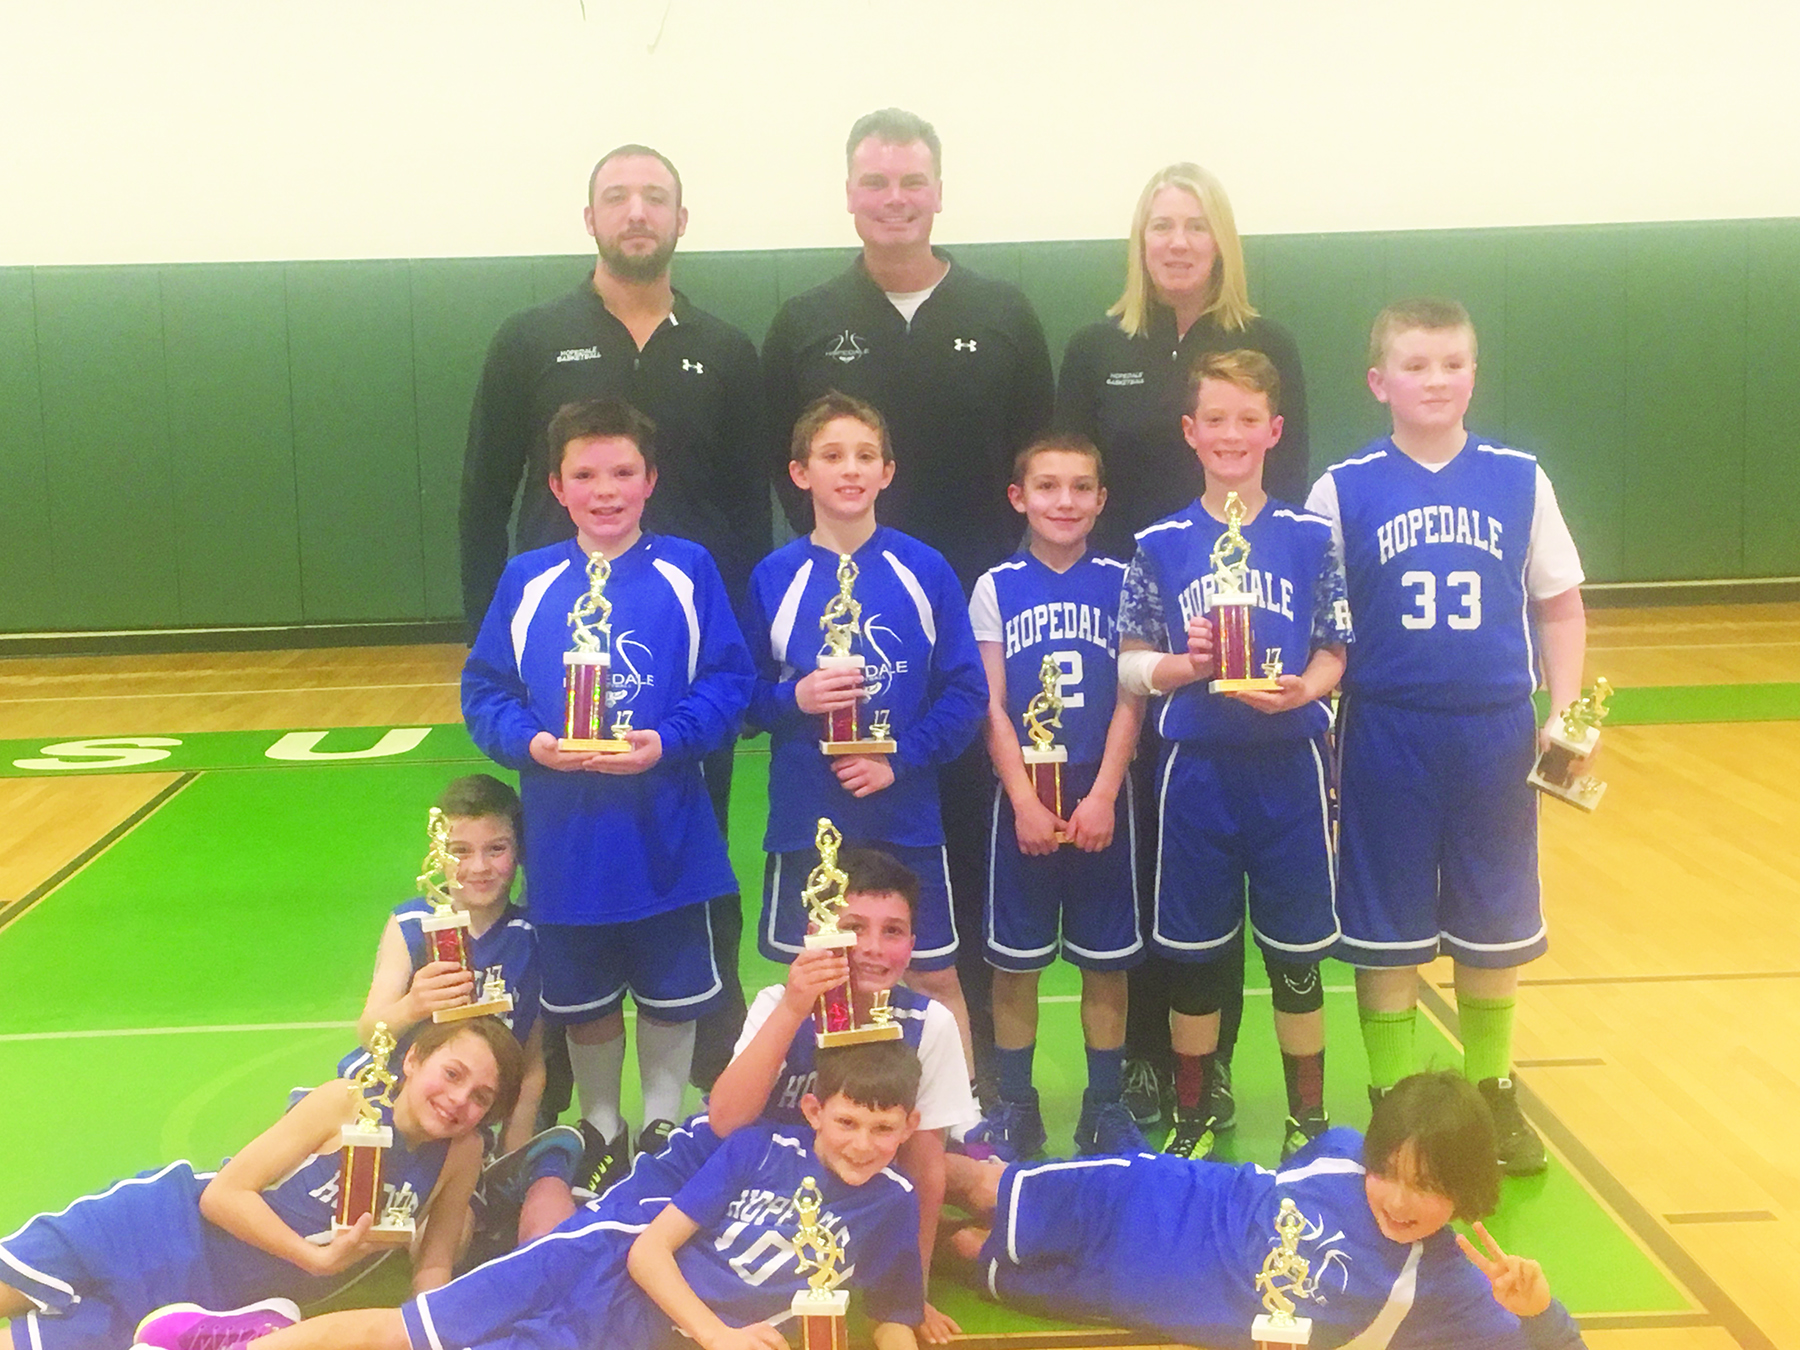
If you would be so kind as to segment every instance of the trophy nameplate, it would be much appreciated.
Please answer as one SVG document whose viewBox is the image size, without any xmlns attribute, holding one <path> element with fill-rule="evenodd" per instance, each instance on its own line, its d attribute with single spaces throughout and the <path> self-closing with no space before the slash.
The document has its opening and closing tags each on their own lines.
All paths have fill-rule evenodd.
<svg viewBox="0 0 1800 1350">
<path fill-rule="evenodd" d="M 416 883 L 433 911 L 419 922 L 431 960 L 451 962 L 469 971 L 479 982 L 467 1004 L 432 1012 L 432 1021 L 442 1023 L 510 1012 L 514 1004 L 496 967 L 484 978 L 473 969 L 470 957 L 470 915 L 455 908 L 448 888 L 454 887 L 458 862 L 449 849 L 449 820 L 439 808 L 432 807 L 428 817 L 430 847 Z"/>
<path fill-rule="evenodd" d="M 1591 775 L 1577 775 L 1575 766 L 1595 753 L 1600 737 L 1600 725 L 1609 711 L 1605 705 L 1613 690 L 1603 677 L 1598 679 L 1591 693 L 1583 695 L 1547 727 L 1549 745 L 1541 752 L 1527 780 L 1535 788 L 1588 812 L 1595 810 L 1607 787 L 1605 782 Z"/>
<path fill-rule="evenodd" d="M 1054 655 L 1045 655 L 1040 668 L 1040 691 L 1030 700 L 1022 716 L 1030 744 L 1020 746 L 1022 757 L 1037 800 L 1059 820 L 1067 819 L 1063 808 L 1063 768 L 1068 758 L 1067 747 L 1054 743 L 1052 728 L 1060 729 L 1064 702 L 1060 693 L 1062 673 L 1060 664 Z M 1059 829 L 1054 836 L 1057 845 L 1067 844 L 1069 838 Z"/>
<path fill-rule="evenodd" d="M 1247 513 L 1237 493 L 1229 492 L 1225 504 L 1226 529 L 1212 548 L 1214 595 L 1209 617 L 1214 628 L 1216 677 L 1208 683 L 1209 692 L 1279 692 L 1280 652 L 1263 662 L 1263 674 L 1258 678 L 1253 627 L 1254 598 L 1246 582 L 1250 546 L 1241 529 Z"/>
<path fill-rule="evenodd" d="M 1307 1223 L 1292 1199 L 1283 1198 L 1274 1222 L 1279 1241 L 1269 1252 L 1255 1278 L 1255 1289 L 1261 1293 L 1265 1311 L 1254 1318 L 1250 1336 L 1259 1350 L 1308 1345 L 1312 1319 L 1295 1316 L 1296 1299 L 1313 1299 L 1320 1277 L 1309 1271 L 1309 1261 L 1298 1254 L 1298 1245 Z"/>
<path fill-rule="evenodd" d="M 820 671 L 855 670 L 860 678 L 866 667 L 864 660 L 850 651 L 853 641 L 860 633 L 860 604 L 851 593 L 859 570 L 849 554 L 840 555 L 836 577 L 840 591 L 827 603 L 819 622 L 826 637 L 816 663 Z M 824 733 L 819 746 L 825 755 L 890 755 L 898 749 L 888 729 L 888 710 L 876 710 L 866 736 L 860 732 L 860 700 L 846 708 L 828 710 L 822 716 Z"/>
<path fill-rule="evenodd" d="M 380 1122 L 380 1107 L 390 1106 L 397 1081 L 388 1066 L 396 1044 L 385 1023 L 378 1023 L 371 1038 L 369 1061 L 352 1081 L 360 1096 L 357 1119 L 341 1128 L 338 1191 L 333 1224 L 334 1234 L 351 1228 L 366 1215 L 376 1218 L 367 1235 L 374 1244 L 395 1246 L 410 1244 L 415 1231 L 411 1214 L 382 1205 L 384 1160 L 393 1142 L 393 1129 Z"/>
<path fill-rule="evenodd" d="M 610 673 L 611 603 L 603 593 L 611 568 L 603 553 L 596 551 L 590 558 L 587 569 L 589 587 L 572 608 L 568 619 L 575 645 L 562 656 L 565 672 L 565 734 L 557 740 L 558 750 L 572 752 L 625 753 L 632 745 L 618 736 L 616 726 L 609 732 L 606 725 Z"/>
<path fill-rule="evenodd" d="M 815 841 L 821 862 L 810 872 L 801 895 L 814 927 L 802 940 L 806 949 L 835 948 L 847 952 L 857 944 L 856 934 L 838 928 L 838 918 L 844 906 L 848 877 L 836 864 L 842 835 L 828 818 L 819 819 Z M 819 994 L 814 1013 L 816 1045 L 825 1048 L 901 1038 L 902 1030 L 893 1020 L 888 991 L 874 993 L 867 1023 L 857 1023 L 851 981 L 848 975 L 845 980 Z"/>
<path fill-rule="evenodd" d="M 838 1233 L 825 1228 L 820 1219 L 822 1195 L 813 1176 L 805 1178 L 793 1198 L 800 1225 L 793 1244 L 797 1273 L 808 1274 L 808 1288 L 794 1294 L 790 1310 L 800 1325 L 802 1350 L 847 1350 L 848 1291 L 839 1287 L 846 1273 L 836 1268 L 845 1256 L 849 1233 L 840 1226 Z"/>
</svg>

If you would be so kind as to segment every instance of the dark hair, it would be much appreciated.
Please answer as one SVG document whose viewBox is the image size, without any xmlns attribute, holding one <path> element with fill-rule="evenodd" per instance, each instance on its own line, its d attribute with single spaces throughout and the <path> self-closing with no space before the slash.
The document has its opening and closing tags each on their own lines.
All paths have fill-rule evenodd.
<svg viewBox="0 0 1800 1350">
<path fill-rule="evenodd" d="M 1368 366 L 1377 367 L 1383 363 L 1389 344 L 1399 333 L 1411 330 L 1440 331 L 1466 328 L 1470 332 L 1472 356 L 1477 347 L 1474 325 L 1466 308 L 1457 300 L 1431 297 L 1416 297 L 1390 303 L 1378 314 L 1372 326 L 1368 354 Z"/>
<path fill-rule="evenodd" d="M 838 1093 L 860 1106 L 875 1110 L 897 1107 L 909 1113 L 915 1108 L 921 1079 L 921 1067 L 917 1052 L 902 1039 L 823 1049 L 816 1054 L 817 1073 L 813 1093 L 822 1104 Z"/>
<path fill-rule="evenodd" d="M 549 423 L 546 435 L 551 458 L 559 475 L 564 452 L 572 440 L 594 437 L 621 437 L 634 443 L 644 459 L 647 474 L 657 469 L 655 445 L 656 424 L 647 416 L 622 399 L 608 397 L 563 403 Z"/>
<path fill-rule="evenodd" d="M 475 1035 L 486 1043 L 493 1055 L 498 1070 L 495 1099 L 483 1120 L 483 1125 L 505 1120 L 511 1113 L 517 1101 L 524 1068 L 524 1052 L 510 1029 L 496 1016 L 480 1016 L 459 1021 L 424 1022 L 406 1050 L 406 1056 L 416 1055 L 420 1064 L 464 1033 Z"/>
<path fill-rule="evenodd" d="M 611 149 L 596 162 L 590 174 L 588 185 L 588 198 L 591 203 L 598 174 L 603 167 L 615 157 L 650 157 L 659 161 L 671 174 L 675 187 L 675 205 L 679 210 L 682 199 L 682 181 L 678 170 L 671 160 L 653 148 L 638 143 L 628 143 Z"/>
<path fill-rule="evenodd" d="M 524 836 L 522 805 L 517 792 L 508 784 L 488 774 L 478 773 L 457 778 L 448 783 L 433 804 L 447 816 L 467 818 L 497 817 L 504 818 L 512 829 L 515 843 L 515 856 L 521 856 Z"/>
<path fill-rule="evenodd" d="M 1229 383 L 1241 389 L 1265 395 L 1271 420 L 1280 414 L 1281 380 L 1278 370 L 1264 353 L 1248 348 L 1222 352 L 1209 352 L 1200 357 L 1193 365 L 1189 374 L 1187 400 L 1190 413 L 1197 405 L 1201 382 L 1208 379 Z"/>
<path fill-rule="evenodd" d="M 1400 1151 L 1410 1143 L 1414 1175 L 1405 1179 L 1453 1201 L 1455 1217 L 1473 1221 L 1493 1212 L 1499 1201 L 1498 1143 L 1489 1109 L 1476 1087 L 1454 1070 L 1415 1074 L 1400 1081 L 1377 1102 L 1364 1140 L 1363 1161 L 1369 1173 L 1395 1178 Z"/>
<path fill-rule="evenodd" d="M 863 894 L 897 894 L 905 901 L 910 918 L 916 918 L 920 883 L 912 870 L 884 851 L 864 848 L 844 849 L 839 858 L 839 865 L 848 878 L 845 890 L 846 895 Z"/>
<path fill-rule="evenodd" d="M 1039 454 L 1052 453 L 1067 453 L 1086 457 L 1091 460 L 1099 486 L 1105 487 L 1105 464 L 1099 448 L 1085 436 L 1072 432 L 1048 434 L 1035 440 L 1019 452 L 1014 458 L 1011 482 L 1017 486 L 1023 486 L 1033 458 Z"/>
<path fill-rule="evenodd" d="M 880 442 L 883 462 L 893 462 L 894 456 L 886 421 L 880 412 L 869 403 L 833 389 L 820 396 L 807 405 L 794 426 L 789 456 L 793 463 L 805 464 L 809 459 L 813 440 L 826 425 L 840 418 L 848 418 L 861 422 L 876 434 Z"/>
<path fill-rule="evenodd" d="M 931 154 L 934 175 L 941 177 L 941 142 L 932 124 L 916 114 L 896 107 L 889 107 L 866 114 L 854 123 L 846 143 L 847 170 L 852 169 L 854 153 L 860 144 L 871 137 L 889 145 L 906 145 L 915 141 L 924 142 Z"/>
</svg>

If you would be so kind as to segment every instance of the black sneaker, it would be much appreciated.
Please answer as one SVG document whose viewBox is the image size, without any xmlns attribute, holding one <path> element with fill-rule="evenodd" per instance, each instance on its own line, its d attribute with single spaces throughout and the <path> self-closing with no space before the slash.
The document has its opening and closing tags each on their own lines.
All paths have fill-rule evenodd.
<svg viewBox="0 0 1800 1350">
<path fill-rule="evenodd" d="M 1330 1127 L 1329 1117 L 1323 1106 L 1307 1111 L 1299 1118 L 1287 1116 L 1280 1160 L 1285 1163 Z"/>
<path fill-rule="evenodd" d="M 1194 1160 L 1202 1160 L 1211 1156 L 1217 1144 L 1217 1130 L 1214 1122 L 1199 1109 L 1189 1115 L 1177 1108 L 1173 1126 L 1163 1145 L 1162 1152 Z"/>
<path fill-rule="evenodd" d="M 659 1119 L 648 1122 L 636 1141 L 635 1150 L 636 1154 L 653 1155 L 662 1152 L 676 1127 L 674 1123 L 667 1120 Z"/>
<path fill-rule="evenodd" d="M 578 1125 L 584 1141 L 584 1150 L 577 1170 L 573 1188 L 578 1198 L 597 1198 L 629 1174 L 631 1161 L 629 1130 L 623 1126 L 615 1139 L 607 1140 L 588 1120 L 582 1119 Z"/>
<path fill-rule="evenodd" d="M 1483 1079 L 1477 1086 L 1493 1117 L 1498 1147 L 1498 1160 L 1501 1170 L 1508 1176 L 1525 1176 L 1541 1173 L 1547 1169 L 1547 1157 L 1540 1137 L 1524 1116 L 1517 1100 L 1516 1083 L 1509 1077 Z"/>
<path fill-rule="evenodd" d="M 1215 1130 L 1221 1132 L 1232 1129 L 1235 1124 L 1235 1100 L 1232 1087 L 1230 1062 L 1222 1060 L 1215 1060 L 1212 1084 L 1201 1100 L 1200 1107 L 1202 1113 L 1211 1116 Z"/>
<path fill-rule="evenodd" d="M 1152 1061 L 1140 1058 L 1129 1058 L 1124 1062 L 1122 1101 L 1136 1122 L 1141 1126 L 1153 1125 L 1163 1118 L 1164 1110 L 1161 1077 Z"/>
</svg>

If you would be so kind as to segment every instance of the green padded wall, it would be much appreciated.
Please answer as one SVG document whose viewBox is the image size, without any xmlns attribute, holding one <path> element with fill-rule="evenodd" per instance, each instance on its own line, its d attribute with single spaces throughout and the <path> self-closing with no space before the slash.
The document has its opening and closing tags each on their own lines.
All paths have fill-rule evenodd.
<svg viewBox="0 0 1800 1350">
<path fill-rule="evenodd" d="M 0 269 L 0 556 L 0 632 L 443 619 L 458 615 L 457 494 L 470 397 L 489 338 L 508 313 L 581 284 L 589 258 L 560 256 L 171 266 Z M 1469 306 L 1482 335 L 1473 425 L 1541 454 L 1595 582 L 1781 576 L 1800 574 L 1800 265 L 1800 221 L 1786 220 L 1256 237 L 1245 240 L 1256 303 L 1296 335 L 1306 370 L 1316 470 L 1382 432 L 1385 420 L 1364 385 L 1366 329 L 1380 305 L 1405 293 L 1452 293 Z M 962 263 L 1020 285 L 1036 307 L 1057 360 L 1074 330 L 1100 317 L 1122 284 L 1124 244 L 1104 240 L 951 246 Z M 761 338 L 782 300 L 838 273 L 849 250 L 808 249 L 677 255 L 676 281 L 692 299 Z"/>
</svg>

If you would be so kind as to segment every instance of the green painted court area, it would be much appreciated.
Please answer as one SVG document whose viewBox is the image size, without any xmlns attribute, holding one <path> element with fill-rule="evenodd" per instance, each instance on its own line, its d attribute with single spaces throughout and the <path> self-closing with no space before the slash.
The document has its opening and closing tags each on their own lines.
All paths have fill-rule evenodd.
<svg viewBox="0 0 1800 1350">
<path fill-rule="evenodd" d="M 289 1087 L 324 1080 L 350 1042 L 386 912 L 409 894 L 424 850 L 423 810 L 448 777 L 480 766 L 446 729 L 436 729 L 410 753 L 384 759 L 268 761 L 263 752 L 281 733 L 182 738 L 167 762 L 131 767 L 192 772 L 162 805 L 0 930 L 0 1078 L 9 1108 L 0 1119 L 0 1232 L 125 1175 L 183 1157 L 208 1167 L 275 1119 Z M 1671 1312 L 1695 1306 L 1560 1161 L 1544 1177 L 1507 1184 L 1503 1208 L 1491 1225 L 1503 1245 L 1541 1258 L 1556 1291 L 1577 1315 Z M 1240 1122 L 1225 1156 L 1273 1164 L 1284 1105 L 1265 988 L 1252 992 L 1236 1062 Z M 1075 972 L 1059 966 L 1047 974 L 1037 1068 L 1055 1149 L 1067 1149 L 1083 1078 Z M 1365 1067 L 1347 969 L 1329 967 L 1328 1102 L 1336 1120 L 1354 1125 L 1366 1122 Z M 733 855 L 754 916 L 767 755 L 749 742 L 740 754 L 733 813 Z M 933 1298 L 972 1332 L 1030 1331 L 1050 1324 L 999 1309 L 939 1280 Z M 745 986 L 753 990 L 780 977 L 746 942 Z M 339 730 L 318 747 L 367 748 L 379 733 Z M 387 1275 L 358 1287 L 364 1297 L 402 1296 L 403 1281 Z M 181 749 L 215 741 L 208 763 L 177 762 Z M 1430 1055 L 1454 1064 L 1455 1047 L 1428 1029 Z M 627 1116 L 635 1120 L 634 1065 L 627 1064 Z"/>
</svg>

